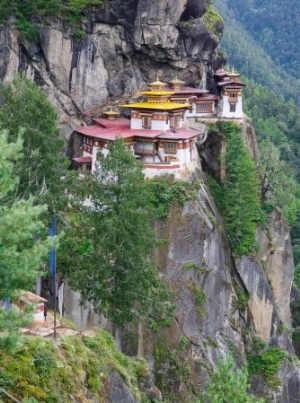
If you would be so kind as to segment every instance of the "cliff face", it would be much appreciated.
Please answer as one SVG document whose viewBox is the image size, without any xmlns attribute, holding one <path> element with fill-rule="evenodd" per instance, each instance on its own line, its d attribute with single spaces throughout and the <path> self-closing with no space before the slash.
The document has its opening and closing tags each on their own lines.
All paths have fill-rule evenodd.
<svg viewBox="0 0 300 403">
<path fill-rule="evenodd" d="M 253 348 L 252 343 L 255 337 L 261 338 L 271 347 L 281 347 L 293 358 L 294 352 L 289 336 L 290 320 L 289 302 L 294 268 L 288 228 L 280 212 L 276 211 L 270 214 L 266 228 L 259 228 L 257 232 L 257 242 L 260 247 L 256 255 L 239 259 L 232 258 L 221 218 L 203 181 L 196 201 L 187 203 L 182 209 L 173 210 L 165 224 L 158 224 L 157 233 L 168 240 L 168 248 L 156 258 L 164 268 L 164 276 L 171 284 L 176 293 L 176 320 L 172 328 L 164 333 L 164 343 L 154 340 L 154 351 L 167 351 L 167 354 L 157 353 L 155 364 L 160 384 L 169 394 L 180 395 L 182 401 L 193 401 L 190 392 L 201 389 L 208 378 L 209 371 L 216 365 L 218 356 L 224 356 L 230 352 L 240 363 Z M 280 380 L 274 392 L 263 377 L 253 377 L 252 392 L 264 397 L 269 396 L 272 402 L 281 403 L 295 402 L 300 392 L 300 370 L 288 360 L 283 360 L 278 376 Z M 174 372 L 173 354 L 178 354 L 182 367 L 188 368 L 189 376 L 185 378 L 178 367 Z M 249 295 L 249 302 L 244 304 L 241 295 Z M 202 174 L 200 170 L 195 175 L 202 182 Z M 185 339 L 184 350 L 181 349 Z"/>
<path fill-rule="evenodd" d="M 231 256 L 222 220 L 206 187 L 200 165 L 194 176 L 201 184 L 197 199 L 171 211 L 167 220 L 156 224 L 157 235 L 168 240 L 168 244 L 156 256 L 157 261 L 163 268 L 163 274 L 176 293 L 176 319 L 172 327 L 159 336 L 145 333 L 139 328 L 137 346 L 129 346 L 123 341 L 123 349 L 135 354 L 139 352 L 147 358 L 155 375 L 155 381 L 165 397 L 189 403 L 209 378 L 209 373 L 216 364 L 218 356 L 231 352 L 238 363 L 245 359 L 246 352 L 251 351 L 253 338 L 258 335 L 271 346 L 280 346 L 292 356 L 294 352 L 289 336 L 290 320 L 289 301 L 294 267 L 288 228 L 279 210 L 271 214 L 266 228 L 257 230 L 257 241 L 260 248 L 256 255 L 235 260 Z M 28 44 L 20 39 L 19 33 L 12 23 L 0 27 L 0 80 L 8 83 L 17 72 L 24 72 L 43 87 L 59 113 L 64 137 L 68 138 L 75 124 L 78 124 L 86 111 L 96 114 L 106 105 L 137 96 L 139 90 L 158 75 L 165 80 L 177 75 L 189 84 L 213 89 L 212 71 L 223 62 L 216 49 L 223 29 L 220 20 L 205 20 L 209 0 L 162 0 L 151 2 L 147 0 L 116 0 L 108 3 L 103 10 L 88 15 L 80 28 L 85 32 L 79 39 L 74 30 L 64 29 L 60 21 L 51 21 L 47 24 L 40 24 L 41 39 L 39 43 Z M 274 392 L 261 376 L 254 379 L 253 390 L 259 395 L 270 396 L 272 403 L 295 403 L 300 395 L 300 371 L 292 362 L 284 360 L 278 375 L 281 380 Z M 220 157 L 223 139 L 209 138 L 200 151 L 203 169 L 215 174 L 220 173 Z M 69 292 L 65 302 L 66 313 L 76 312 L 78 325 L 83 326 L 98 322 L 97 318 L 75 308 L 78 298 Z M 248 129 L 248 142 L 255 157 L 258 153 L 254 134 Z M 240 295 L 249 295 L 249 302 L 245 303 Z M 107 401 L 116 403 L 121 399 L 112 397 Z"/>
<path fill-rule="evenodd" d="M 79 123 L 78 116 L 96 106 L 101 106 L 93 110 L 97 113 L 100 107 L 119 98 L 131 98 L 150 81 L 155 79 L 157 74 L 164 79 L 170 79 L 177 75 L 188 83 L 205 87 L 212 84 L 212 68 L 220 65 L 221 60 L 216 50 L 223 28 L 221 20 L 210 20 L 205 13 L 208 8 L 209 0 L 162 0 L 155 2 L 144 0 L 119 0 L 108 2 L 101 11 L 86 15 L 78 37 L 78 29 L 64 29 L 60 21 L 50 21 L 46 24 L 40 24 L 40 42 L 29 44 L 22 40 L 17 29 L 11 24 L 0 26 L 0 81 L 9 82 L 16 73 L 25 72 L 45 89 L 60 115 L 64 137 L 68 138 L 75 124 Z"/>
</svg>

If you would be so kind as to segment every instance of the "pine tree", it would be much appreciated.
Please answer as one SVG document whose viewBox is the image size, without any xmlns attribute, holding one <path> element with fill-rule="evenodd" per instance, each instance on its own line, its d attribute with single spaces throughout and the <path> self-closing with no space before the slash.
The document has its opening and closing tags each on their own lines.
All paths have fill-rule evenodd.
<svg viewBox="0 0 300 403">
<path fill-rule="evenodd" d="M 8 138 L 11 142 L 16 141 L 19 130 L 23 128 L 23 150 L 22 157 L 18 159 L 15 165 L 15 171 L 19 179 L 16 189 L 17 196 L 26 197 L 30 195 L 39 195 L 39 200 L 48 198 L 49 193 L 53 197 L 61 183 L 60 178 L 65 174 L 65 170 L 69 164 L 69 160 L 62 154 L 64 143 L 58 128 L 58 117 L 53 107 L 47 99 L 46 94 L 32 82 L 23 76 L 16 76 L 11 84 L 2 84 L 0 88 L 0 95 L 3 101 L 0 107 L 0 126 L 8 130 Z"/>
<path fill-rule="evenodd" d="M 45 211 L 46 206 L 33 206 L 33 199 L 12 201 L 12 195 L 19 179 L 13 174 L 15 161 L 20 157 L 20 153 L 22 146 L 22 140 L 18 137 L 16 143 L 7 143 L 7 130 L 0 133 L 0 301 L 8 301 L 17 300 L 19 295 L 19 290 L 28 290 L 33 287 L 38 270 L 44 262 L 48 251 L 47 242 L 42 240 L 33 239 L 33 234 L 39 235 L 43 230 L 43 225 L 39 218 L 41 214 Z M 22 313 L 15 312 L 13 309 L 4 310 L 0 310 L 0 331 L 1 335 L 0 344 L 0 348 L 14 340 L 13 336 L 20 325 L 26 321 L 26 312 L 24 317 Z"/>
<path fill-rule="evenodd" d="M 77 202 L 74 188 L 71 199 L 72 205 L 70 234 L 67 233 L 62 246 L 58 264 L 74 289 L 80 291 L 83 300 L 92 302 L 95 310 L 104 315 L 115 323 L 121 325 L 130 322 L 137 316 L 146 318 L 150 321 L 150 325 L 155 326 L 159 322 L 165 325 L 170 318 L 173 308 L 170 302 L 171 294 L 168 288 L 159 276 L 158 269 L 152 263 L 150 258 L 152 250 L 155 246 L 154 234 L 150 227 L 148 212 L 148 203 L 149 197 L 145 186 L 142 168 L 130 152 L 125 149 L 122 140 L 118 140 L 110 144 L 108 156 L 99 155 L 99 167 L 94 177 L 82 179 L 77 186 L 83 190 Z"/>
<path fill-rule="evenodd" d="M 211 375 L 211 383 L 206 384 L 206 391 L 202 392 L 196 401 L 196 403 L 264 403 L 264 399 L 260 399 L 248 393 L 248 372 L 245 366 L 240 369 L 235 369 L 235 363 L 230 355 L 223 360 L 219 360 L 217 367 Z"/>
</svg>

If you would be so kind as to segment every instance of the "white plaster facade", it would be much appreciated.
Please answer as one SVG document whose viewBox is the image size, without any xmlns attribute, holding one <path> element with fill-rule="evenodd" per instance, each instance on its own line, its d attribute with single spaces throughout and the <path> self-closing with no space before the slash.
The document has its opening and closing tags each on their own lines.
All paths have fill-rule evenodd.
<svg viewBox="0 0 300 403">
<path fill-rule="evenodd" d="M 223 100 L 222 105 L 220 116 L 221 118 L 225 118 L 242 119 L 243 117 L 242 96 L 243 95 L 238 95 L 237 97 L 237 101 L 235 104 L 230 103 L 230 99 L 228 95 L 223 95 L 222 100 Z M 234 104 L 234 108 L 233 107 Z"/>
</svg>

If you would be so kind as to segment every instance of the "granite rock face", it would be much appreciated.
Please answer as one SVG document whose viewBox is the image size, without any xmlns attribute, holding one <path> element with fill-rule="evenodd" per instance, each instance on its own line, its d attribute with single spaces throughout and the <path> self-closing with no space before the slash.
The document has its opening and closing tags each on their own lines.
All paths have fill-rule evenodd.
<svg viewBox="0 0 300 403">
<path fill-rule="evenodd" d="M 176 319 L 172 327 L 164 332 L 164 343 L 154 338 L 154 351 L 160 352 L 155 356 L 158 379 L 164 384 L 168 394 L 180 395 L 181 401 L 192 402 L 191 384 L 194 392 L 201 389 L 209 378 L 209 371 L 217 365 L 217 359 L 229 353 L 233 355 L 238 365 L 246 359 L 246 354 L 251 351 L 253 340 L 257 337 L 265 341 L 270 348 L 280 347 L 292 358 L 296 358 L 289 332 L 291 325 L 289 305 L 294 268 L 288 227 L 280 211 L 271 212 L 266 227 L 257 229 L 258 252 L 250 257 L 232 258 L 222 220 L 206 187 L 201 170 L 194 174 L 201 183 L 196 201 L 187 202 L 182 209 L 177 208 L 172 211 L 165 223 L 158 223 L 156 229 L 157 235 L 168 240 L 168 244 L 165 250 L 157 254 L 157 261 L 164 269 L 164 276 L 171 285 L 176 294 Z M 278 375 L 279 381 L 274 391 L 268 384 L 265 378 L 253 378 L 252 392 L 259 396 L 270 397 L 272 402 L 279 403 L 296 402 L 300 394 L 300 368 L 288 359 L 282 362 Z M 180 357 L 180 367 L 174 372 L 174 354 Z M 181 367 L 189 369 L 188 379 L 180 371 Z M 248 295 L 250 299 L 246 303 L 241 299 L 241 295 Z"/>
<path fill-rule="evenodd" d="M 74 125 L 78 124 L 83 113 L 100 105 L 100 108 L 120 99 L 130 99 L 138 94 L 139 90 L 158 75 L 163 80 L 170 79 L 177 75 L 189 84 L 207 87 L 212 81 L 212 69 L 220 66 L 221 58 L 218 54 L 217 47 L 224 27 L 220 21 L 209 26 L 205 18 L 205 12 L 208 7 L 208 0 L 163 0 L 152 2 L 145 0 L 111 0 L 100 11 L 87 14 L 82 24 L 79 39 L 74 29 L 64 29 L 59 21 L 51 21 L 46 25 L 40 24 L 40 42 L 29 44 L 20 38 L 19 32 L 12 23 L 0 27 L 0 81 L 9 82 L 16 73 L 24 72 L 44 88 L 60 115 L 64 138 L 68 138 Z"/>
<path fill-rule="evenodd" d="M 238 364 L 245 360 L 246 352 L 251 350 L 253 338 L 259 336 L 271 346 L 280 346 L 293 358 L 294 352 L 288 332 L 291 323 L 289 306 L 294 266 L 288 228 L 279 210 L 270 214 L 267 229 L 258 229 L 257 238 L 260 249 L 256 255 L 234 259 L 231 254 L 221 217 L 206 186 L 202 170 L 217 176 L 221 174 L 220 157 L 224 138 L 207 139 L 200 151 L 202 161 L 192 179 L 201 182 L 197 199 L 172 209 L 167 220 L 156 222 L 156 234 L 169 242 L 154 256 L 163 269 L 162 274 L 176 294 L 176 310 L 174 324 L 159 337 L 137 328 L 137 347 L 130 346 L 132 355 L 139 351 L 148 359 L 158 390 L 150 383 L 149 389 L 155 402 L 174 395 L 184 403 L 189 403 L 209 379 L 209 372 L 216 366 L 218 357 L 232 352 Z M 60 115 L 62 132 L 66 140 L 85 115 L 96 115 L 105 106 L 133 99 L 139 95 L 139 90 L 158 75 L 163 81 L 177 76 L 188 84 L 213 90 L 213 70 L 221 66 L 222 61 L 217 48 L 224 26 L 219 22 L 207 24 L 205 13 L 209 6 L 209 0 L 111 0 L 102 10 L 87 14 L 81 28 L 83 34 L 79 39 L 71 29 L 64 29 L 60 21 L 51 21 L 46 25 L 40 24 L 41 41 L 29 44 L 23 41 L 12 22 L 0 28 L 0 81 L 9 82 L 18 71 L 25 73 L 43 87 Z M 278 375 L 281 381 L 275 392 L 270 389 L 263 378 L 257 378 L 252 389 L 257 395 L 268 395 L 274 403 L 296 402 L 300 395 L 300 371 L 293 362 L 285 361 Z M 80 328 L 98 324 L 108 329 L 111 325 L 96 317 L 90 305 L 86 311 L 77 307 L 79 295 L 68 293 L 65 303 L 65 311 L 75 319 Z M 135 403 L 135 398 L 115 373 L 111 373 L 111 386 L 107 392 L 106 401 L 116 403 L 120 401 Z M 255 159 L 258 152 L 253 131 L 248 124 L 248 144 Z M 249 303 L 241 303 L 240 294 L 249 295 Z"/>
</svg>

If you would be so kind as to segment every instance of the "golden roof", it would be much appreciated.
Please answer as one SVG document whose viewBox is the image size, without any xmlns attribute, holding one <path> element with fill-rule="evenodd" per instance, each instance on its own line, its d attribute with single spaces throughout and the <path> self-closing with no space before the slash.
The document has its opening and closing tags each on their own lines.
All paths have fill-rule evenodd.
<svg viewBox="0 0 300 403">
<path fill-rule="evenodd" d="M 227 76 L 236 78 L 241 76 L 241 74 L 237 72 L 231 71 L 232 72 L 228 72 L 227 75 Z"/>
<path fill-rule="evenodd" d="M 142 103 L 137 103 L 121 105 L 119 105 L 126 108 L 137 109 L 142 109 L 159 110 L 163 110 L 167 111 L 190 107 L 189 106 L 191 105 L 185 103 L 181 104 L 173 102 L 159 102 L 155 103 L 151 102 L 140 102 Z"/>
<path fill-rule="evenodd" d="M 108 115 L 119 115 L 119 113 L 115 111 L 111 110 L 107 110 L 109 111 L 104 111 L 103 114 Z"/>
<path fill-rule="evenodd" d="M 173 91 L 164 91 L 158 90 L 154 91 L 155 90 L 151 91 L 142 91 L 141 93 L 146 96 L 163 96 L 172 95 L 176 93 Z"/>
</svg>

